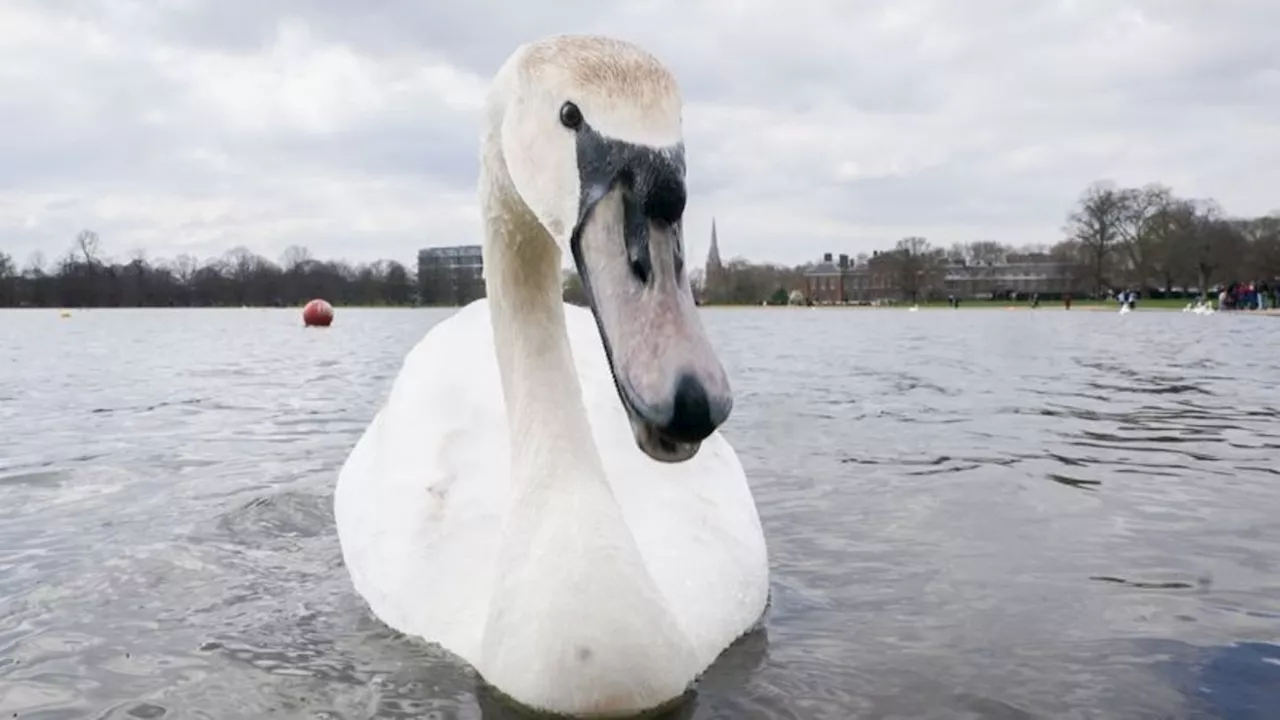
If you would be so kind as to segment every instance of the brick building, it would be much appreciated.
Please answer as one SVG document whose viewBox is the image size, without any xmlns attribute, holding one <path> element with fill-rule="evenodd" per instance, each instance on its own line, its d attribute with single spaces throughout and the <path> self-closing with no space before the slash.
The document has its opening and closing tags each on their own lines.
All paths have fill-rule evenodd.
<svg viewBox="0 0 1280 720">
<path fill-rule="evenodd" d="M 1024 297 L 1033 293 L 1053 297 L 1072 291 L 1073 282 L 1069 268 L 1043 253 L 1011 254 L 1003 261 L 988 263 L 969 263 L 961 259 L 950 259 L 942 269 L 941 283 L 919 288 L 924 300 L 926 293 L 935 297 L 951 295 L 963 299 L 979 299 L 1009 296 L 1012 292 Z M 908 296 L 898 272 L 900 267 L 893 262 L 892 252 L 876 252 L 864 262 L 851 262 L 847 255 L 842 254 L 834 261 L 831 253 L 825 253 L 821 262 L 805 272 L 806 297 L 813 304 L 869 303 L 904 300 Z"/>
<path fill-rule="evenodd" d="M 834 261 L 831 253 L 825 253 L 822 261 L 805 273 L 806 296 L 813 304 L 832 304 L 867 303 L 898 298 L 901 294 L 895 281 L 894 269 L 888 255 L 877 252 L 864 262 L 853 262 L 846 254 L 842 254 Z"/>
<path fill-rule="evenodd" d="M 1043 296 L 1057 296 L 1072 291 L 1072 277 L 1069 268 L 1044 253 L 1029 253 L 1025 254 L 1011 254 L 1001 262 L 967 264 L 964 260 L 954 259 L 947 264 L 944 285 L 946 293 L 957 297 L 981 299 L 996 297 L 1007 297 L 1015 293 L 1022 298 L 1036 292 Z"/>
</svg>

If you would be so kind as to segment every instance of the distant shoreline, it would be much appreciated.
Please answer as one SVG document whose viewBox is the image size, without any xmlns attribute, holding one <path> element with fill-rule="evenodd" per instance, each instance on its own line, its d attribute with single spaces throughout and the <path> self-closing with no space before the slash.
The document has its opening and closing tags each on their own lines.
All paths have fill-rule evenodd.
<svg viewBox="0 0 1280 720">
<path fill-rule="evenodd" d="M 953 311 L 957 310 L 1063 312 L 1119 312 L 1119 305 L 1112 301 L 1094 301 L 1074 302 L 1069 310 L 1059 301 L 1041 304 L 1037 309 L 1024 302 L 1006 303 L 979 300 L 961 303 L 959 308 L 953 308 L 945 303 L 932 302 L 918 305 L 919 311 Z M 904 303 L 889 305 L 844 305 L 834 304 L 812 305 L 767 305 L 726 304 L 702 305 L 702 309 L 714 308 L 755 310 L 766 309 L 824 310 L 828 311 L 849 310 L 863 311 L 872 310 L 906 310 L 913 306 Z M 1181 312 L 1190 302 L 1179 300 L 1148 300 L 1139 302 L 1133 312 Z M 1232 314 L 1237 313 L 1280 317 L 1280 308 L 1271 308 L 1264 310 L 1235 310 L 1221 311 Z"/>
<path fill-rule="evenodd" d="M 1025 303 L 1003 304 L 986 301 L 977 301 L 969 304 L 962 302 L 959 308 L 953 308 L 945 304 L 933 303 L 918 305 L 919 310 L 936 311 L 961 311 L 970 310 L 991 311 L 1082 312 L 1120 312 L 1117 304 L 1093 302 L 1073 305 L 1069 311 L 1062 303 L 1043 304 L 1036 309 Z M 200 311 L 272 310 L 276 311 L 301 312 L 301 307 L 265 305 L 246 306 L 158 306 L 105 307 L 99 306 L 73 307 L 0 307 L 0 311 L 48 312 L 68 313 L 76 312 L 129 310 Z M 843 310 L 847 311 L 892 310 L 903 311 L 912 307 L 906 304 L 886 305 L 777 305 L 713 304 L 699 306 L 700 309 L 731 310 Z M 455 310 L 464 306 L 361 305 L 345 305 L 335 307 L 336 311 L 349 310 Z M 1186 304 L 1154 303 L 1145 306 L 1140 302 L 1134 312 L 1181 312 Z M 1280 317 L 1280 307 L 1263 310 L 1223 311 L 1228 313 Z"/>
<path fill-rule="evenodd" d="M 1069 310 L 1061 304 L 1045 305 L 1035 308 L 1025 304 L 1009 305 L 1002 305 L 991 303 L 976 303 L 967 305 L 963 303 L 959 308 L 952 308 L 946 305 L 931 304 L 918 306 L 920 311 L 964 311 L 969 310 L 992 311 L 1078 312 L 1119 312 L 1119 305 L 1085 304 L 1074 304 Z M 907 310 L 912 306 L 899 304 L 877 306 L 857 305 L 771 306 L 736 305 L 705 305 L 701 308 L 747 309 L 752 310 L 764 309 L 867 310 Z M 1140 304 L 1132 312 L 1181 312 L 1184 306 L 1155 305 L 1144 307 Z M 1231 314 L 1239 313 L 1244 314 L 1274 316 L 1280 317 L 1280 309 L 1273 309 L 1262 310 L 1222 311 Z"/>
</svg>

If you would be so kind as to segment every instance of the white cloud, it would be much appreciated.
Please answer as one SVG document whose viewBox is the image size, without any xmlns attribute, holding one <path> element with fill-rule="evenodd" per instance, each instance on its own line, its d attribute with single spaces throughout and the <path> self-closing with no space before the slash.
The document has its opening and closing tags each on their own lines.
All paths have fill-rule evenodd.
<svg viewBox="0 0 1280 720">
<path fill-rule="evenodd" d="M 1280 67 L 1271 31 L 1280 21 L 1280 6 L 1236 0 L 1010 0 L 775 3 L 756 0 L 606 4 L 582 0 L 446 3 L 385 0 L 376 11 L 341 0 L 284 0 L 256 5 L 202 0 L 73 0 L 61 3 L 13 0 L 0 10 L 0 247 L 21 259 L 37 249 L 55 258 L 83 226 L 98 230 L 109 253 L 215 254 L 241 243 L 273 257 L 288 244 L 304 243 L 320 256 L 411 259 L 420 245 L 477 241 L 479 226 L 474 197 L 478 111 L 490 74 L 520 42 L 556 32 L 602 32 L 641 42 L 674 68 L 685 91 L 691 198 L 686 222 L 691 254 L 702 256 L 712 215 L 716 216 L 724 254 L 797 263 L 827 250 L 858 252 L 886 246 L 905 234 L 922 234 L 941 244 L 984 237 L 1012 242 L 1053 242 L 1073 200 L 1090 181 L 1167 182 L 1188 195 L 1217 197 L 1231 212 L 1254 214 L 1280 207 Z"/>
</svg>

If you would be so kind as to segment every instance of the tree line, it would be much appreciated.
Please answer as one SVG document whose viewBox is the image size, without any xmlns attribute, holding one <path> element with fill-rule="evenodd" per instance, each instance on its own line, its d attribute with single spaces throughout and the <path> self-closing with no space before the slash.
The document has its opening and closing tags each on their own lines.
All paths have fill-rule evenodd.
<svg viewBox="0 0 1280 720">
<path fill-rule="evenodd" d="M 1230 216 L 1214 200 L 1183 198 L 1163 184 L 1127 188 L 1103 181 L 1087 187 L 1067 215 L 1062 240 L 1053 245 L 1011 245 L 987 239 L 942 248 L 919 236 L 903 238 L 889 249 L 856 255 L 849 265 L 876 274 L 878 282 L 903 299 L 941 294 L 947 267 L 955 265 L 996 265 L 1019 258 L 1054 262 L 1067 276 L 1068 292 L 1099 296 L 1129 288 L 1151 295 L 1205 291 L 1217 285 L 1280 281 L 1280 213 L 1251 218 Z M 410 268 L 393 259 L 361 264 L 317 260 L 303 247 L 291 246 L 276 263 L 241 246 L 202 262 L 185 253 L 171 260 L 152 261 L 140 252 L 124 263 L 107 260 L 96 232 L 84 230 L 61 259 L 49 267 L 38 253 L 20 269 L 12 258 L 0 250 L 0 306 L 81 307 L 299 305 L 316 296 L 340 305 L 411 305 L 434 296 Z M 795 291 L 805 292 L 805 276 L 817 263 L 793 266 L 755 262 L 739 257 L 692 272 L 690 285 L 703 304 L 784 304 Z M 585 301 L 575 275 L 566 280 L 565 298 L 572 303 Z"/>
<path fill-rule="evenodd" d="M 105 259 L 98 234 L 86 229 L 78 235 L 71 250 L 50 267 L 38 252 L 20 269 L 9 255 L 0 250 L 0 307 L 57 307 L 296 306 L 318 296 L 338 305 L 411 305 L 418 294 L 411 271 L 398 261 L 384 260 L 359 265 L 315 259 L 305 247 L 289 246 L 278 263 L 240 246 L 202 262 L 185 253 L 170 260 L 151 261 L 141 252 L 123 263 Z"/>
<path fill-rule="evenodd" d="M 941 247 L 920 236 L 905 237 L 890 248 L 850 258 L 849 268 L 874 274 L 889 294 L 905 300 L 945 295 L 944 280 L 949 266 L 992 266 L 1010 262 L 1040 262 L 1055 265 L 1064 276 L 1064 293 L 1100 297 L 1130 288 L 1149 296 L 1206 293 L 1210 288 L 1258 282 L 1273 285 L 1280 281 L 1280 211 L 1257 217 L 1230 216 L 1215 200 L 1179 197 L 1169 186 L 1119 187 L 1109 182 L 1097 182 L 1086 188 L 1066 217 L 1062 240 L 1052 245 L 1028 244 L 1017 246 L 987 239 Z M 695 289 L 706 304 L 784 304 L 793 290 L 805 291 L 804 277 L 818 262 L 791 267 L 754 263 L 738 258 L 694 278 Z"/>
<path fill-rule="evenodd" d="M 955 262 L 974 264 L 997 264 L 1018 256 L 1047 255 L 1049 248 L 1041 245 L 1013 246 L 986 240 L 955 244 L 945 249 L 920 236 L 910 236 L 899 240 L 892 248 L 859 254 L 849 259 L 847 269 L 872 273 L 893 294 L 911 300 L 924 295 L 937 294 L 942 288 L 947 266 Z M 751 262 L 743 258 L 735 258 L 717 268 L 709 263 L 705 270 L 695 271 L 692 280 L 695 293 L 703 304 L 786 304 L 791 300 L 793 291 L 805 292 L 805 277 L 820 263 L 810 262 L 794 266 Z"/>
<path fill-rule="evenodd" d="M 997 263 L 1013 256 L 1040 256 L 1065 270 L 1068 292 L 1101 298 L 1123 290 L 1136 290 L 1148 296 L 1202 295 L 1215 287 L 1254 283 L 1273 283 L 1280 279 L 1280 211 L 1257 217 L 1230 216 L 1216 200 L 1180 197 L 1167 185 L 1154 183 L 1139 187 L 1122 187 L 1103 180 L 1087 187 L 1066 217 L 1062 240 L 1048 247 L 1032 246 L 1014 249 L 989 240 L 953 247 L 950 251 L 933 255 L 937 263 L 962 259 L 970 263 Z"/>
<path fill-rule="evenodd" d="M 692 271 L 690 282 L 696 296 L 702 304 L 746 305 L 758 305 L 765 301 L 771 304 L 785 304 L 791 292 L 803 287 L 805 273 L 812 265 L 789 266 L 771 263 L 755 263 L 740 257 L 736 257 L 718 266 L 709 263 L 706 267 Z"/>
<path fill-rule="evenodd" d="M 1068 217 L 1064 232 L 1067 238 L 1052 248 L 1053 256 L 1071 268 L 1073 278 L 1081 289 L 1096 293 L 1125 288 L 1171 294 L 1177 287 L 1204 292 L 1216 285 L 1274 281 L 1280 277 L 1280 212 L 1258 217 L 1232 217 L 1214 200 L 1179 197 L 1166 185 L 1156 184 L 1127 188 L 1104 182 L 1087 187 Z"/>
</svg>

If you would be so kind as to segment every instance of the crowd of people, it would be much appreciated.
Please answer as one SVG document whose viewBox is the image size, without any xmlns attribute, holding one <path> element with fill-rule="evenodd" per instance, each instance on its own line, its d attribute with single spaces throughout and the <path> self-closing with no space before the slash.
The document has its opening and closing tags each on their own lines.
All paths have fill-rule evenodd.
<svg viewBox="0 0 1280 720">
<path fill-rule="evenodd" d="M 1246 283 L 1232 282 L 1221 289 L 1218 295 L 1218 310 L 1262 310 L 1280 307 L 1280 285 L 1257 282 Z"/>
<path fill-rule="evenodd" d="M 1232 282 L 1220 287 L 1216 294 L 1216 310 L 1264 310 L 1280 308 L 1280 283 L 1250 282 L 1251 283 Z M 1116 301 L 1122 306 L 1127 306 L 1130 310 L 1135 309 L 1140 298 L 1139 293 L 1131 289 L 1126 289 L 1115 294 Z M 1208 305 L 1212 309 L 1215 295 L 1211 292 L 1200 304 Z"/>
</svg>

